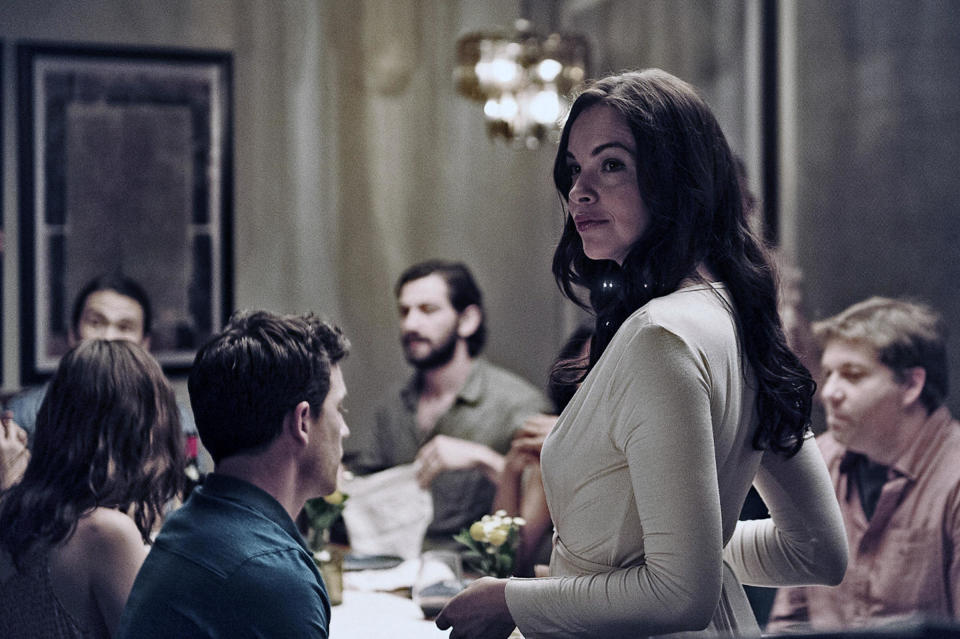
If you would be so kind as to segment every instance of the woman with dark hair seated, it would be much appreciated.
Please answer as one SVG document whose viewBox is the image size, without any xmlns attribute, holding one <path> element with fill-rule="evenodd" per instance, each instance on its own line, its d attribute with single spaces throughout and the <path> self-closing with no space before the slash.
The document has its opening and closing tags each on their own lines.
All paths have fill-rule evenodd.
<svg viewBox="0 0 960 639">
<path fill-rule="evenodd" d="M 60 363 L 39 411 L 32 455 L 21 480 L 0 497 L 0 637 L 109 637 L 115 628 L 136 575 L 148 551 L 149 536 L 161 517 L 163 507 L 181 491 L 183 446 L 174 394 L 155 359 L 140 347 L 125 341 L 87 340 L 68 352 Z"/>
</svg>

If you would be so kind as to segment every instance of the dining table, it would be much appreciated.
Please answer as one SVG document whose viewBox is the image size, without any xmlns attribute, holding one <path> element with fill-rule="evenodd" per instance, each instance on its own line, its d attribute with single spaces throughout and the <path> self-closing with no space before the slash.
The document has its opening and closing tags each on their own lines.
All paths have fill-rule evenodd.
<svg viewBox="0 0 960 639">
<path fill-rule="evenodd" d="M 420 607 L 411 597 L 411 585 L 417 573 L 420 561 L 412 559 L 387 568 L 355 569 L 341 570 L 339 577 L 324 573 L 330 590 L 329 578 L 338 580 L 333 590 L 337 591 L 339 603 L 331 607 L 330 636 L 339 639 L 430 639 L 449 637 L 450 630 L 440 630 L 433 619 L 427 619 Z M 522 639 L 522 635 L 516 629 L 510 639 Z M 467 575 L 465 583 L 479 575 Z M 346 563 L 349 569 L 351 562 L 349 556 Z"/>
<path fill-rule="evenodd" d="M 388 592 L 353 590 L 346 588 L 343 592 L 342 603 L 331 608 L 330 636 L 339 639 L 426 639 L 449 636 L 450 630 L 441 631 L 432 620 L 425 619 L 420 607 L 405 595 Z"/>
</svg>

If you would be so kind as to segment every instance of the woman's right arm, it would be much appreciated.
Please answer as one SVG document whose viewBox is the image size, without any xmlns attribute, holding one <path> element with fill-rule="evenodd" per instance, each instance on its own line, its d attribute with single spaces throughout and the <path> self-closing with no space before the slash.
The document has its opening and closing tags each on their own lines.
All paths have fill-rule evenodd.
<svg viewBox="0 0 960 639">
<path fill-rule="evenodd" d="M 737 528 L 723 556 L 743 583 L 761 586 L 815 585 L 837 585 L 844 577 L 848 557 L 847 539 L 836 495 L 820 451 L 812 436 L 806 438 L 800 451 L 789 459 L 774 453 L 766 452 L 754 484 L 770 511 L 771 519 L 738 522 Z"/>
</svg>

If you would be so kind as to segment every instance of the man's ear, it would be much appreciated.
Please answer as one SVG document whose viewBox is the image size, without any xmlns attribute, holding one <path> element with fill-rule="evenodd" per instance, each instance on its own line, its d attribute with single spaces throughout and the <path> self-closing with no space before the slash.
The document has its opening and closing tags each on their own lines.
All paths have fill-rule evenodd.
<svg viewBox="0 0 960 639">
<path fill-rule="evenodd" d="M 284 419 L 284 429 L 296 443 L 305 445 L 308 442 L 310 434 L 310 428 L 308 419 L 310 415 L 310 403 L 304 400 L 298 403 L 292 410 L 288 412 Z"/>
<path fill-rule="evenodd" d="M 903 372 L 903 378 L 904 393 L 902 402 L 904 407 L 908 406 L 916 402 L 918 402 L 925 384 L 926 378 L 926 372 L 924 368 L 920 367 L 912 367 Z"/>
<path fill-rule="evenodd" d="M 459 314 L 458 327 L 458 336 L 464 339 L 471 337 L 477 331 L 481 324 L 483 317 L 481 309 L 477 305 L 473 304 L 468 306 Z"/>
<path fill-rule="evenodd" d="M 81 341 L 74 328 L 70 328 L 68 331 L 68 347 L 71 348 L 75 347 Z"/>
<path fill-rule="evenodd" d="M 141 340 L 140 344 L 145 350 L 150 351 L 151 339 L 150 334 L 146 334 Z"/>
</svg>

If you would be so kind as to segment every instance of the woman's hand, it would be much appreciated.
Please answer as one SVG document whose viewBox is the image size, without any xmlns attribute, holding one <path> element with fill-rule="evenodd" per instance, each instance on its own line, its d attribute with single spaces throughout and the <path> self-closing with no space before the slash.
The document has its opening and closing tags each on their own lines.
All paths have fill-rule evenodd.
<svg viewBox="0 0 960 639">
<path fill-rule="evenodd" d="M 442 630 L 453 627 L 449 639 L 505 639 L 512 633 L 515 625 L 506 603 L 505 594 L 506 579 L 496 579 L 489 577 L 484 577 L 474 582 L 448 602 L 436 619 L 436 625 Z"/>
</svg>

